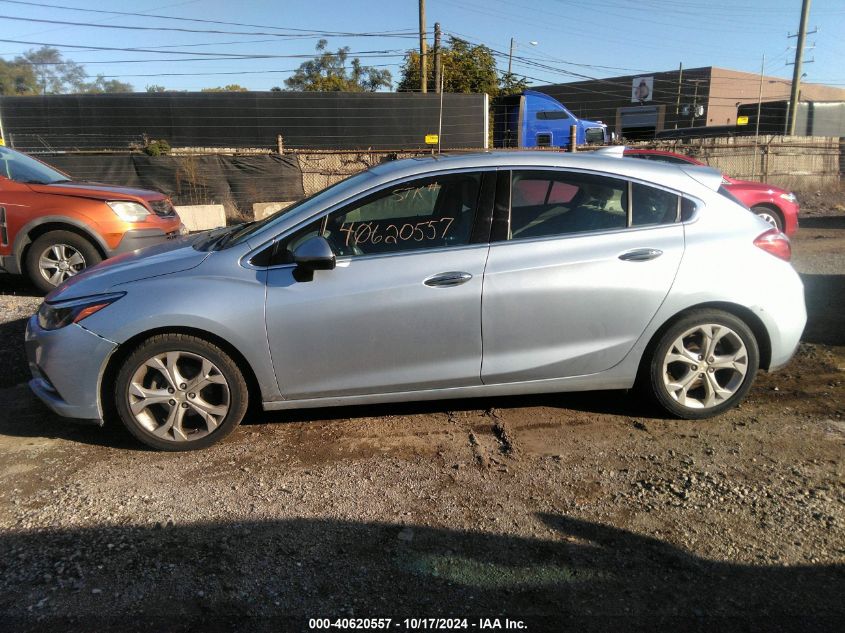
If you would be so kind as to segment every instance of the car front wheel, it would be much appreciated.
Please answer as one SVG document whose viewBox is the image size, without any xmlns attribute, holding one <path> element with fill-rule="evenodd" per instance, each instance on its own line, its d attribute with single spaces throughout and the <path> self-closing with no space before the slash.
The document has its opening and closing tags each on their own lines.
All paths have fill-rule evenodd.
<svg viewBox="0 0 845 633">
<path fill-rule="evenodd" d="M 245 415 L 248 402 L 248 389 L 243 375 L 229 355 L 217 346 L 203 339 L 183 334 L 166 334 L 152 337 L 140 345 L 123 363 L 118 372 L 115 389 L 115 403 L 122 422 L 135 437 L 150 447 L 167 451 L 184 451 L 205 448 L 221 440 L 235 429 Z"/>
<path fill-rule="evenodd" d="M 37 238 L 28 249 L 26 260 L 26 269 L 31 280 L 42 292 L 49 292 L 66 280 L 88 267 L 100 262 L 102 258 L 92 243 L 78 234 L 68 231 L 51 231 Z"/>
<path fill-rule="evenodd" d="M 759 350 L 757 342 L 749 327 L 738 317 L 720 310 L 699 310 L 684 316 L 665 331 L 653 349 L 649 362 L 648 390 L 659 405 L 672 415 L 686 419 L 700 419 L 716 415 L 736 405 L 743 400 L 750 388 L 759 366 Z"/>
</svg>

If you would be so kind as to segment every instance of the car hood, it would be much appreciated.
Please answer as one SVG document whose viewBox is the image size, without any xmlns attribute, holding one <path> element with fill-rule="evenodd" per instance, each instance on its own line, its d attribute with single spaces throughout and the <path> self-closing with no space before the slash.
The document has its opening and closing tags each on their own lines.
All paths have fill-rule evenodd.
<svg viewBox="0 0 845 633">
<path fill-rule="evenodd" d="M 187 236 L 128 253 L 106 260 L 72 277 L 48 294 L 44 301 L 51 302 L 62 301 L 107 292 L 122 284 L 143 279 L 189 270 L 200 264 L 212 253 L 195 249 L 193 245 L 199 239 L 204 239 L 204 234 Z"/>
<path fill-rule="evenodd" d="M 29 184 L 30 189 L 38 193 L 79 197 L 102 200 L 129 199 L 141 201 L 146 201 L 165 198 L 163 194 L 154 191 L 96 183 L 78 182 L 63 182 L 52 184 Z"/>
</svg>

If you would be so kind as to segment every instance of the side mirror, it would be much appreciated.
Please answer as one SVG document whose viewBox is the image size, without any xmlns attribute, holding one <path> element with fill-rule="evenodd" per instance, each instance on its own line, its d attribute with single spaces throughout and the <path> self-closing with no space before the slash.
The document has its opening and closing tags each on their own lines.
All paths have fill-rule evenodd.
<svg viewBox="0 0 845 633">
<path fill-rule="evenodd" d="M 315 236 L 308 239 L 298 246 L 293 253 L 294 263 L 298 266 L 295 270 L 295 278 L 299 281 L 312 281 L 314 270 L 333 270 L 336 265 L 336 257 L 328 241 L 323 236 Z"/>
</svg>

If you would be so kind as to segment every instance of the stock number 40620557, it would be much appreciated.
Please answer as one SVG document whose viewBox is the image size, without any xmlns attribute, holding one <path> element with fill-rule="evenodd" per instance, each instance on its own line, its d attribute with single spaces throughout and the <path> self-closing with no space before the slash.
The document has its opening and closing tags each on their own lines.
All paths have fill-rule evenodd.
<svg viewBox="0 0 845 633">
<path fill-rule="evenodd" d="M 453 217 L 445 217 L 435 220 L 403 224 L 393 223 L 384 225 L 376 222 L 367 222 L 343 224 L 339 230 L 346 235 L 345 246 L 354 246 L 368 244 L 396 244 L 400 242 L 413 241 L 439 240 L 446 238 L 449 229 L 454 221 Z"/>
</svg>

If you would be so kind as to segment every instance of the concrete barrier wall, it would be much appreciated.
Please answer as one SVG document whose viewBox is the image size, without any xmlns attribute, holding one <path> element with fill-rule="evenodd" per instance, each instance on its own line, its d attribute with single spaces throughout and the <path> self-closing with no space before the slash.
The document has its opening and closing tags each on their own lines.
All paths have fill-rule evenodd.
<svg viewBox="0 0 845 633">
<path fill-rule="evenodd" d="M 183 205 L 175 206 L 175 208 L 185 226 L 190 231 L 201 231 L 226 226 L 226 214 L 224 205 L 220 204 L 214 204 L 212 205 Z"/>
</svg>

